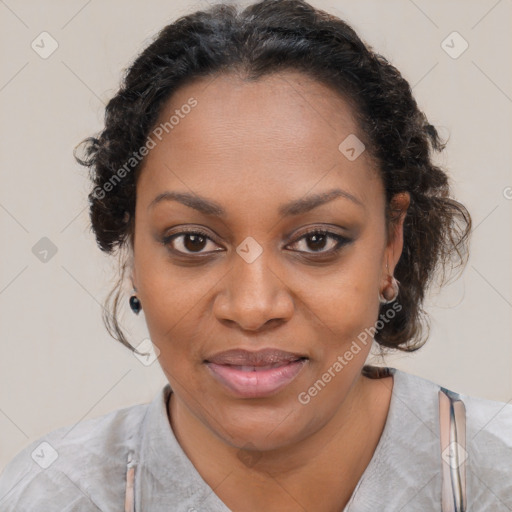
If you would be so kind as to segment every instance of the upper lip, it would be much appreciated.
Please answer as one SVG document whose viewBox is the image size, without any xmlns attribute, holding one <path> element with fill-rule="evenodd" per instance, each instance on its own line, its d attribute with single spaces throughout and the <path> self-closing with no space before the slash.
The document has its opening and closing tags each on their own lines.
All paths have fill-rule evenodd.
<svg viewBox="0 0 512 512">
<path fill-rule="evenodd" d="M 257 351 L 250 351 L 242 349 L 234 349 L 217 353 L 207 358 L 205 361 L 206 362 L 222 365 L 247 366 L 253 366 L 255 367 L 271 365 L 279 363 L 287 363 L 307 358 L 304 354 L 288 352 L 279 349 L 271 348 L 267 348 Z"/>
</svg>

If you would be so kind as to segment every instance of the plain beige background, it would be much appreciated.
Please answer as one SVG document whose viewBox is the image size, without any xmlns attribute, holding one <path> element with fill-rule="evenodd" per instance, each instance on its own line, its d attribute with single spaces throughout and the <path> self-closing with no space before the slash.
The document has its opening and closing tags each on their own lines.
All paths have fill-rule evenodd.
<svg viewBox="0 0 512 512">
<path fill-rule="evenodd" d="M 0 469 L 24 446 L 53 429 L 105 414 L 115 409 L 151 400 L 166 380 L 156 361 L 147 367 L 108 335 L 101 321 L 101 306 L 115 275 L 115 262 L 100 253 L 87 223 L 87 172 L 73 161 L 72 149 L 79 141 L 101 129 L 104 105 L 116 90 L 123 69 L 158 30 L 178 16 L 209 5 L 207 1 L 46 0 L 0 1 L 1 72 L 0 79 L 1 133 L 0 225 L 2 237 L 0 275 L 0 337 L 2 348 L 0 363 Z M 438 293 L 432 293 L 427 303 L 433 329 L 428 342 L 419 352 L 386 357 L 385 363 L 429 379 L 459 392 L 505 402 L 512 400 L 512 323 L 511 228 L 512 190 L 511 161 L 512 117 L 511 26 L 512 4 L 511 0 L 429 0 L 317 0 L 310 2 L 347 20 L 361 36 L 396 65 L 410 82 L 421 109 L 450 141 L 439 162 L 446 166 L 454 182 L 456 198 L 468 206 L 474 221 L 470 261 L 461 277 Z M 127 305 L 123 323 L 130 329 L 135 346 L 147 336 L 143 317 L 134 317 Z M 451 57 L 441 43 L 456 30 L 469 46 L 458 58 Z M 47 52 L 52 40 L 40 33 L 47 31 L 59 47 L 45 59 L 31 47 L 45 37 Z M 57 249 L 42 262 L 34 248 L 46 236 Z M 464 41 L 455 35 L 454 49 L 461 49 Z"/>
</svg>

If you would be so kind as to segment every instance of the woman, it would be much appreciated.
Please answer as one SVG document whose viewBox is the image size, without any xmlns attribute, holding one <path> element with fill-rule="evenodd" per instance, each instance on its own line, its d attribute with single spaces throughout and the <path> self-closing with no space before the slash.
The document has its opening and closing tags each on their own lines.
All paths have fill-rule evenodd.
<svg viewBox="0 0 512 512">
<path fill-rule="evenodd" d="M 111 314 L 104 315 L 107 327 L 114 337 L 136 353 L 116 318 L 126 279 L 134 287 L 128 303 L 136 315 L 143 311 L 156 355 L 169 382 L 150 404 L 138 405 L 52 432 L 20 452 L 5 470 L 0 482 L 0 510 L 161 511 L 296 511 L 497 510 L 512 510 L 512 406 L 455 393 L 425 379 L 394 369 L 364 365 L 373 342 L 384 348 L 414 351 L 426 341 L 422 300 L 433 275 L 457 259 L 461 268 L 466 260 L 471 221 L 467 208 L 452 198 L 446 173 L 432 162 L 432 152 L 444 149 L 437 133 L 412 98 L 410 86 L 387 60 L 366 46 L 346 23 L 299 0 L 273 0 L 256 3 L 243 10 L 222 4 L 184 17 L 164 28 L 129 68 L 120 90 L 107 106 L 104 131 L 86 140 L 80 162 L 91 169 L 90 217 L 97 242 L 103 252 L 122 255 L 121 279 L 109 298 Z"/>
</svg>

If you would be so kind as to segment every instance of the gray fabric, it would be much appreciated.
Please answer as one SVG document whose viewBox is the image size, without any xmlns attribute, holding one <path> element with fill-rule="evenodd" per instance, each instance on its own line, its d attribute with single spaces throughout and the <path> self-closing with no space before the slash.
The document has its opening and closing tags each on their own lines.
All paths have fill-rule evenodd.
<svg viewBox="0 0 512 512">
<path fill-rule="evenodd" d="M 168 422 L 165 405 L 171 387 L 167 384 L 150 404 L 142 404 L 115 411 L 101 417 L 58 429 L 31 443 L 10 462 L 0 477 L 0 512 L 104 511 L 124 511 L 127 461 L 131 453 L 136 464 L 135 479 L 135 511 L 140 512 L 230 512 L 196 470 L 179 445 Z M 398 511 L 441 511 L 441 459 L 439 435 L 438 384 L 391 367 L 394 377 L 394 386 L 386 425 L 374 454 L 343 512 Z M 466 407 L 467 467 L 466 480 L 468 511 L 512 512 L 512 405 L 459 394 Z M 42 463 L 50 461 L 54 449 L 58 454 L 57 459 L 44 470 L 31 456 L 35 449 L 34 458 Z M 40 446 L 44 440 L 52 447 Z"/>
</svg>

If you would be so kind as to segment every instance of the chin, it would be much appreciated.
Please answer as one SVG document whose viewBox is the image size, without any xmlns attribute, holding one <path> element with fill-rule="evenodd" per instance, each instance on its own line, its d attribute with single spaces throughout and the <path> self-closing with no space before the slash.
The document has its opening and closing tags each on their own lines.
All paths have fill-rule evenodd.
<svg viewBox="0 0 512 512">
<path fill-rule="evenodd" d="M 272 406 L 268 404 L 256 406 L 252 403 L 243 403 L 239 401 L 234 403 L 218 403 L 214 409 L 217 422 L 209 420 L 210 425 L 216 432 L 217 436 L 221 437 L 226 443 L 240 449 L 247 447 L 254 450 L 266 451 L 280 448 L 302 440 L 314 431 L 313 424 L 318 422 L 318 417 L 310 407 L 307 415 L 303 414 L 306 412 L 300 404 L 293 402 L 287 407 L 282 404 Z M 222 424 L 222 430 L 218 429 Z"/>
</svg>

